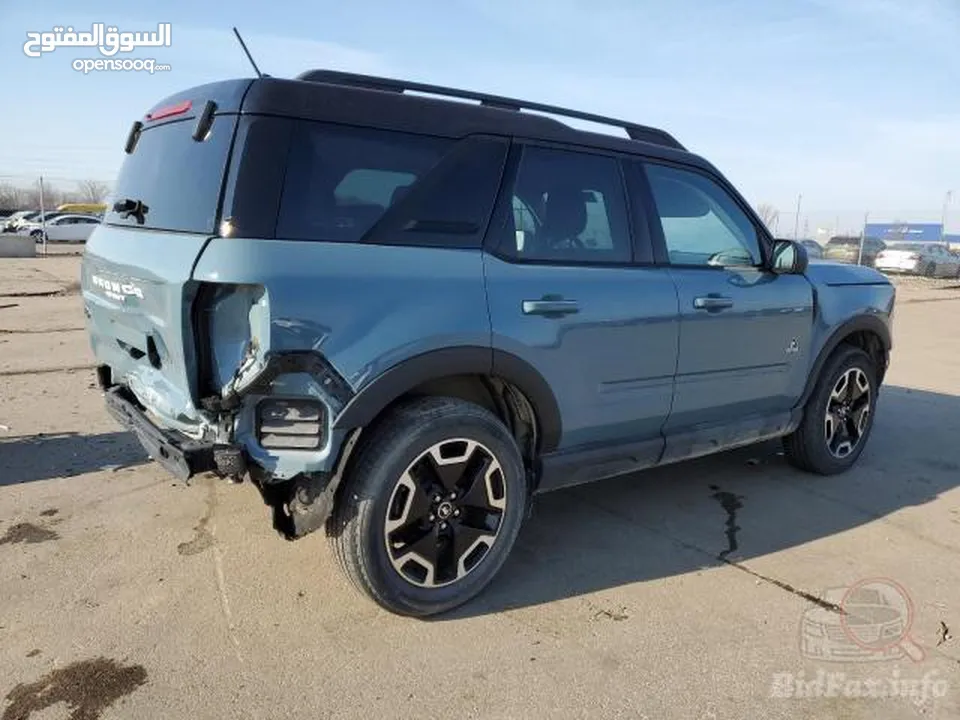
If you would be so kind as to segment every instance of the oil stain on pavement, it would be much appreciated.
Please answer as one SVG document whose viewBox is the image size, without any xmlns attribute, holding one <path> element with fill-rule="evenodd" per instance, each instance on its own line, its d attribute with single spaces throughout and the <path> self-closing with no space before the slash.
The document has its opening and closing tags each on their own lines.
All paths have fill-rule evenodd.
<svg viewBox="0 0 960 720">
<path fill-rule="evenodd" d="M 209 484 L 205 512 L 194 529 L 194 538 L 186 542 L 180 543 L 176 549 L 181 556 L 190 556 L 198 554 L 210 548 L 214 542 L 214 538 L 208 527 L 216 505 L 216 486 Z"/>
<path fill-rule="evenodd" d="M 8 528 L 2 537 L 0 535 L 0 545 L 20 543 L 35 544 L 58 539 L 59 535 L 54 531 L 29 523 L 25 522 L 16 524 Z"/>
<path fill-rule="evenodd" d="M 27 720 L 31 716 L 63 702 L 70 711 L 69 720 L 99 720 L 104 710 L 146 683 L 147 674 L 142 665 L 124 666 L 114 660 L 101 657 L 94 659 L 80 661 L 52 671 L 35 682 L 18 685 L 5 697 L 9 704 L 4 710 L 0 720 Z"/>
<path fill-rule="evenodd" d="M 737 524 L 737 511 L 743 508 L 743 497 L 723 490 L 713 484 L 709 488 L 714 491 L 712 497 L 720 502 L 727 515 L 725 527 L 725 533 L 728 547 L 718 555 L 718 559 L 725 561 L 728 557 L 738 549 L 738 541 L 737 534 L 741 528 Z"/>
</svg>

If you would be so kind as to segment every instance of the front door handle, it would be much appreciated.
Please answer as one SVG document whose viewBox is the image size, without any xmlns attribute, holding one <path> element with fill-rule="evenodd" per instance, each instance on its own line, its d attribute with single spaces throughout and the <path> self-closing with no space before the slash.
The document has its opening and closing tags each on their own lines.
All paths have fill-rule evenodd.
<svg viewBox="0 0 960 720">
<path fill-rule="evenodd" d="M 720 310 L 733 307 L 733 301 L 730 297 L 712 296 L 698 297 L 694 299 L 694 306 L 696 309 L 715 310 Z"/>
<path fill-rule="evenodd" d="M 579 306 L 577 302 L 573 300 L 555 299 L 545 298 L 538 300 L 524 300 L 522 304 L 522 310 L 525 315 L 538 315 L 550 317 L 555 317 L 570 314 L 574 314 L 579 312 Z"/>
</svg>

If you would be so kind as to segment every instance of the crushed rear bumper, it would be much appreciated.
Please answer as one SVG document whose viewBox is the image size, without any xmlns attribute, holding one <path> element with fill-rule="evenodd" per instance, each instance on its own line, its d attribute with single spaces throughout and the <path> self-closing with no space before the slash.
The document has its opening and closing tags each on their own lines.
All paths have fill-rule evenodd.
<svg viewBox="0 0 960 720">
<path fill-rule="evenodd" d="M 121 425 L 136 435 L 140 443 L 149 456 L 160 464 L 173 476 L 183 481 L 201 473 L 210 472 L 221 474 L 238 475 L 245 471 L 245 465 L 240 447 L 199 442 L 178 432 L 161 429 L 150 420 L 126 388 L 117 385 L 104 388 L 106 405 L 109 412 Z"/>
</svg>

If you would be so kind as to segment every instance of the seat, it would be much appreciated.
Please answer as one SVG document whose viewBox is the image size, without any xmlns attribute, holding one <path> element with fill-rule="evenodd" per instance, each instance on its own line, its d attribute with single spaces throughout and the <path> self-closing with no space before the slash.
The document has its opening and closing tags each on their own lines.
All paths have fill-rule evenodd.
<svg viewBox="0 0 960 720">
<path fill-rule="evenodd" d="M 536 254 L 550 254 L 560 251 L 580 248 L 579 237 L 586 227 L 587 221 L 586 199 L 582 188 L 568 184 L 558 184 L 548 191 L 544 214 L 544 221 L 537 238 Z"/>
</svg>

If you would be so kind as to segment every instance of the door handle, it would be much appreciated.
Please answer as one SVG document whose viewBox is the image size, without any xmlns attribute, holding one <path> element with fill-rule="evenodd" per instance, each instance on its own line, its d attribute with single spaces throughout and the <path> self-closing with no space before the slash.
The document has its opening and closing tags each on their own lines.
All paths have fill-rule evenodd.
<svg viewBox="0 0 960 720">
<path fill-rule="evenodd" d="M 720 310 L 733 307 L 733 299 L 719 296 L 696 297 L 693 304 L 696 309 L 715 310 Z"/>
<path fill-rule="evenodd" d="M 553 299 L 545 298 L 538 300 L 524 300 L 522 304 L 522 310 L 525 315 L 560 316 L 571 314 L 579 313 L 579 306 L 577 302 L 573 300 Z"/>
</svg>

